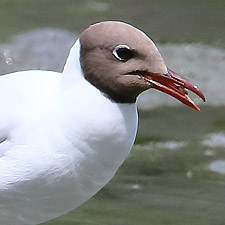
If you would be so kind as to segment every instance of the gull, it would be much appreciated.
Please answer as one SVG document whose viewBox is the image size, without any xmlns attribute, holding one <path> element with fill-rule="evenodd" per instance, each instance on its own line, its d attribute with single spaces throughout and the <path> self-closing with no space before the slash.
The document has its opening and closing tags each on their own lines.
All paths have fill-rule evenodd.
<svg viewBox="0 0 225 225">
<path fill-rule="evenodd" d="M 114 21 L 105 21 L 90 26 L 82 33 L 71 49 L 62 73 L 34 70 L 17 72 L 0 76 L 0 100 L 1 104 L 0 113 L 0 225 L 35 225 L 50 220 L 66 213 L 79 206 L 98 192 L 103 186 L 109 182 L 129 154 L 134 143 L 137 131 L 138 120 L 137 107 L 137 98 L 140 93 L 151 88 L 157 89 L 174 97 L 183 103 L 197 110 L 200 110 L 188 96 L 187 90 L 192 91 L 205 101 L 204 97 L 198 88 L 186 79 L 167 68 L 157 48 L 151 39 L 143 32 L 132 26 L 122 22 Z"/>
</svg>

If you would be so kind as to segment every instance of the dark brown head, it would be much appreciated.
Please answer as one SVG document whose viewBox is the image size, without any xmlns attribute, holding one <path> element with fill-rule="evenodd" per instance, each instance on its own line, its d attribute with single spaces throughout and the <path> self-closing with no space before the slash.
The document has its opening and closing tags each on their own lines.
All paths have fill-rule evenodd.
<svg viewBox="0 0 225 225">
<path fill-rule="evenodd" d="M 154 43 L 141 31 L 130 25 L 120 22 L 114 22 L 108 21 L 95 24 L 91 26 L 82 33 L 80 37 L 81 50 L 80 51 L 80 62 L 85 77 L 88 81 L 102 92 L 109 98 L 118 103 L 134 103 L 138 95 L 142 92 L 152 87 L 165 92 L 177 98 L 184 103 L 193 107 L 193 102 L 187 97 L 185 88 L 188 88 L 203 98 L 203 96 L 194 85 L 190 88 L 190 81 L 188 84 L 189 86 L 185 86 L 187 82 L 183 77 L 179 80 L 178 75 L 167 69 L 167 68 L 163 60 Z M 166 89 L 170 89 L 177 94 L 174 94 Z M 176 77 L 173 76 L 174 73 Z"/>
</svg>

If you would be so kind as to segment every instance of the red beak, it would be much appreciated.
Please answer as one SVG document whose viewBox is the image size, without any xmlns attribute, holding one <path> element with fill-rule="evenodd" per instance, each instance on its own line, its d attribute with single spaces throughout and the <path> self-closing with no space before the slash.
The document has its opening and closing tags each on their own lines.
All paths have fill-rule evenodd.
<svg viewBox="0 0 225 225">
<path fill-rule="evenodd" d="M 198 111 L 200 111 L 200 110 L 194 103 L 190 98 L 186 90 L 187 89 L 191 91 L 200 97 L 204 102 L 206 101 L 204 96 L 197 86 L 192 84 L 191 82 L 179 75 L 172 71 L 168 69 L 168 74 L 149 73 L 144 72 L 140 75 L 144 77 L 146 81 L 150 83 L 152 87 L 157 89 L 174 97 L 183 103 L 193 108 Z"/>
</svg>

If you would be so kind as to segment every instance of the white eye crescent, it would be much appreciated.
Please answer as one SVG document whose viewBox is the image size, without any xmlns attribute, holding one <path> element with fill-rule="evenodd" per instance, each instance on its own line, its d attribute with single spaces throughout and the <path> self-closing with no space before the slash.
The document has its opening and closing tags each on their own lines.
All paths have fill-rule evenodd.
<svg viewBox="0 0 225 225">
<path fill-rule="evenodd" d="M 125 62 L 123 61 L 127 61 L 132 58 L 133 58 L 133 54 L 134 56 L 133 52 L 128 45 L 119 45 L 115 47 L 112 53 L 113 53 L 114 56 L 119 60 Z"/>
</svg>

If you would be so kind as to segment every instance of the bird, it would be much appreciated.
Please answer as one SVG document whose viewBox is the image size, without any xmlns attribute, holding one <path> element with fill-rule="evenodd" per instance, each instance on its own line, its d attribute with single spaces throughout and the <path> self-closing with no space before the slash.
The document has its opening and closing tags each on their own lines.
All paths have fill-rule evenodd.
<svg viewBox="0 0 225 225">
<path fill-rule="evenodd" d="M 142 92 L 153 88 L 172 96 L 187 105 L 199 111 L 199 109 L 188 95 L 187 90 L 191 91 L 205 101 L 205 97 L 196 85 L 169 69 L 167 67 L 154 42 L 142 31 L 132 25 L 119 21 L 103 21 L 91 25 L 82 32 L 71 49 L 62 73 L 50 71 L 32 70 L 22 71 L 0 75 L 0 100 L 1 104 L 0 113 L 0 225 L 36 225 L 60 216 L 79 206 L 93 196 L 110 181 L 129 154 L 135 141 L 138 124 L 137 98 Z"/>
</svg>

